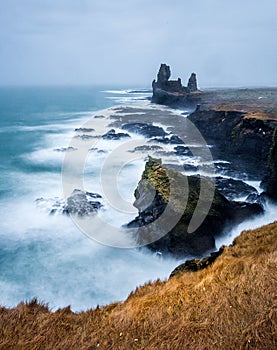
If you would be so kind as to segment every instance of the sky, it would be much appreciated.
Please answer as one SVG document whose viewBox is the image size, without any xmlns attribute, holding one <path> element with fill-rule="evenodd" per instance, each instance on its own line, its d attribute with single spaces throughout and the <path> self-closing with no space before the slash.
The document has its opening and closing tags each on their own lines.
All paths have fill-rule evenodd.
<svg viewBox="0 0 277 350">
<path fill-rule="evenodd" d="M 277 0 L 133 0 L 0 0 L 0 85 L 113 85 L 150 87 L 162 62 L 171 65 L 172 78 L 180 77 L 185 85 L 191 72 L 197 72 L 199 87 L 242 86 L 277 86 Z"/>
</svg>

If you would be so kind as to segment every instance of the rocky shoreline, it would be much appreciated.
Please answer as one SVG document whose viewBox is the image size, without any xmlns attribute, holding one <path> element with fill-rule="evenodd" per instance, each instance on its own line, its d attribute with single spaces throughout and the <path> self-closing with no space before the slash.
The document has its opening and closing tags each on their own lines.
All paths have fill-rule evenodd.
<svg viewBox="0 0 277 350">
<path fill-rule="evenodd" d="M 171 74 L 169 65 L 161 64 L 156 80 L 152 82 L 153 91 L 152 102 L 174 107 L 193 109 L 187 119 L 193 123 L 208 143 L 213 145 L 212 152 L 214 158 L 221 158 L 230 162 L 236 171 L 245 172 L 254 180 L 261 181 L 261 185 L 264 191 L 260 197 L 256 193 L 252 198 L 255 202 L 252 206 L 253 214 L 258 214 L 261 210 L 260 204 L 267 198 L 277 200 L 277 89 L 250 89 L 199 91 L 197 85 L 196 74 L 192 74 L 186 87 L 182 86 L 181 79 L 175 80 L 169 80 Z M 219 206 L 216 213 L 221 220 L 221 224 L 214 228 L 215 218 L 209 219 L 209 213 L 203 230 L 189 235 L 187 233 L 187 224 L 181 223 L 184 219 L 183 217 L 175 228 L 162 238 L 147 246 L 153 250 L 169 251 L 175 255 L 189 254 L 194 255 L 206 253 L 212 250 L 214 238 L 226 225 L 227 218 L 225 208 Z M 130 225 L 142 226 L 158 217 L 164 208 L 164 203 L 157 197 L 151 206 L 142 210 L 137 203 L 140 197 L 145 197 L 146 193 L 138 195 L 138 190 L 147 192 L 140 183 L 135 193 L 136 197 L 135 205 L 139 210 L 139 215 Z M 150 160 L 147 164 L 141 181 L 146 179 L 145 173 L 149 173 L 149 167 L 159 168 L 163 166 Z M 235 212 L 245 205 L 245 203 L 237 204 L 237 208 L 233 207 L 229 209 L 235 217 Z M 219 180 L 216 184 L 215 199 L 218 195 Z M 245 218 L 242 214 L 241 221 Z M 233 216 L 233 224 L 236 221 Z"/>
</svg>

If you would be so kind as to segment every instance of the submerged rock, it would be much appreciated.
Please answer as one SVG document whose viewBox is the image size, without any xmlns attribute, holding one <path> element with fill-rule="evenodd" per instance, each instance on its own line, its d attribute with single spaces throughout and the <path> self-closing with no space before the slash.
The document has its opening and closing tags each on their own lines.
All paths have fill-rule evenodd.
<svg viewBox="0 0 277 350">
<path fill-rule="evenodd" d="M 168 135 L 164 130 L 162 127 L 151 125 L 153 124 L 141 123 L 127 123 L 129 124 L 124 124 L 122 127 L 123 130 L 126 130 L 130 132 L 141 134 L 144 136 L 149 138 L 158 136 L 162 137 Z"/>
<path fill-rule="evenodd" d="M 78 149 L 74 147 L 69 146 L 71 147 L 63 147 L 54 149 L 54 151 L 59 152 L 70 152 L 75 151 Z"/>
<path fill-rule="evenodd" d="M 107 133 L 102 136 L 102 139 L 107 140 L 120 140 L 122 138 L 129 138 L 130 136 L 129 134 L 125 133 L 115 133 L 117 132 L 113 129 L 112 129 L 107 132 Z"/>
<path fill-rule="evenodd" d="M 95 201 L 95 199 L 99 199 L 102 198 L 99 194 L 95 193 L 80 191 L 82 190 L 75 189 L 72 193 L 67 199 L 66 204 L 64 209 L 64 213 L 73 214 L 80 216 L 84 216 L 92 214 L 97 212 L 102 206 L 102 205 L 99 201 Z"/>
<path fill-rule="evenodd" d="M 216 182 L 217 188 L 224 196 L 230 200 L 234 200 L 238 198 L 243 198 L 243 197 L 251 199 L 251 197 L 254 198 L 254 196 L 258 196 L 258 191 L 253 187 L 241 180 L 236 180 L 231 178 L 227 178 L 221 177 L 220 176 L 216 178 Z"/>
<path fill-rule="evenodd" d="M 92 132 L 96 130 L 92 128 L 84 128 L 80 127 L 82 128 L 77 128 L 73 131 L 78 132 Z"/>
<path fill-rule="evenodd" d="M 131 222 L 127 226 L 130 228 L 139 228 L 136 233 L 135 236 L 139 244 L 144 245 L 154 251 L 172 254 L 178 257 L 189 256 L 201 256 L 206 253 L 215 250 L 215 237 L 221 235 L 228 224 L 238 223 L 251 216 L 262 213 L 262 208 L 259 204 L 239 203 L 229 201 L 215 188 L 213 183 L 206 179 L 194 176 L 185 176 L 171 169 L 167 169 L 163 167 L 160 160 L 149 157 L 147 162 L 141 179 L 135 192 L 135 200 L 134 205 L 139 211 L 139 215 Z M 199 219 L 203 213 L 204 216 L 198 228 L 192 232 L 188 232 L 189 225 L 198 205 L 200 191 L 201 189 L 201 202 L 198 208 Z M 159 235 L 159 233 L 164 231 L 176 217 L 176 221 L 172 227 L 164 234 Z M 205 212 L 205 205 L 211 198 L 210 208 Z"/>
</svg>

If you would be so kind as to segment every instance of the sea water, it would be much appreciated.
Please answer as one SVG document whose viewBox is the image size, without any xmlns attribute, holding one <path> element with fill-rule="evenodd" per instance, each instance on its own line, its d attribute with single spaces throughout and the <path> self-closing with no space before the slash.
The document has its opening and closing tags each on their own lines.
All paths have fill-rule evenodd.
<svg viewBox="0 0 277 350">
<path fill-rule="evenodd" d="M 69 217 L 62 215 L 51 216 L 36 206 L 35 199 L 40 198 L 61 198 L 63 193 L 61 172 L 65 153 L 58 150 L 67 147 L 75 134 L 74 130 L 90 121 L 97 133 L 109 130 L 105 118 L 106 109 L 120 104 L 141 107 L 149 106 L 149 92 L 133 93 L 127 90 L 108 87 L 9 87 L 0 89 L 0 276 L 0 305 L 11 307 L 35 297 L 48 304 L 53 310 L 70 305 L 74 312 L 113 302 L 124 300 L 134 288 L 149 281 L 166 278 L 179 262 L 174 259 L 160 257 L 144 249 L 130 249 L 116 248 L 99 243 L 83 234 Z M 85 189 L 103 194 L 99 181 L 101 169 L 107 153 L 115 146 L 121 145 L 115 141 L 102 141 L 94 147 L 102 152 L 90 152 L 85 163 Z M 134 201 L 133 193 L 141 175 L 144 165 L 143 159 L 137 159 L 121 170 L 118 185 L 121 196 L 130 202 Z M 135 216 L 136 212 L 119 214 L 111 209 L 100 211 L 103 219 L 118 227 L 128 222 Z M 242 228 L 250 228 L 273 220 L 277 211 L 274 206 L 269 205 L 265 218 L 259 218 L 246 223 Z M 241 228 L 226 236 L 226 240 L 231 241 Z M 94 117 L 104 115 L 104 120 Z M 227 242 L 222 240 L 218 244 Z"/>
</svg>

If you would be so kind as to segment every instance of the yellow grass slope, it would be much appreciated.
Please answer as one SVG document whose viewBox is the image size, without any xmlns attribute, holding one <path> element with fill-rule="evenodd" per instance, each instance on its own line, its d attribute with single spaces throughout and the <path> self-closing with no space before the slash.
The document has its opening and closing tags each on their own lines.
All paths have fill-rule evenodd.
<svg viewBox="0 0 277 350">
<path fill-rule="evenodd" d="M 277 348 L 276 332 L 277 308 L 276 292 L 277 288 L 277 222 L 256 230 L 243 232 L 235 241 L 234 245 L 226 248 L 222 255 L 207 269 L 192 273 L 182 273 L 165 282 L 158 281 L 139 288 L 123 303 L 116 303 L 106 307 L 77 314 L 72 313 L 69 308 L 51 313 L 46 306 L 40 305 L 35 301 L 19 305 L 13 309 L 0 308 L 0 349 L 24 350 L 55 349 L 81 350 L 106 349 L 112 350 L 153 349 L 181 350 L 186 349 L 229 350 L 250 349 L 271 350 Z"/>
</svg>

